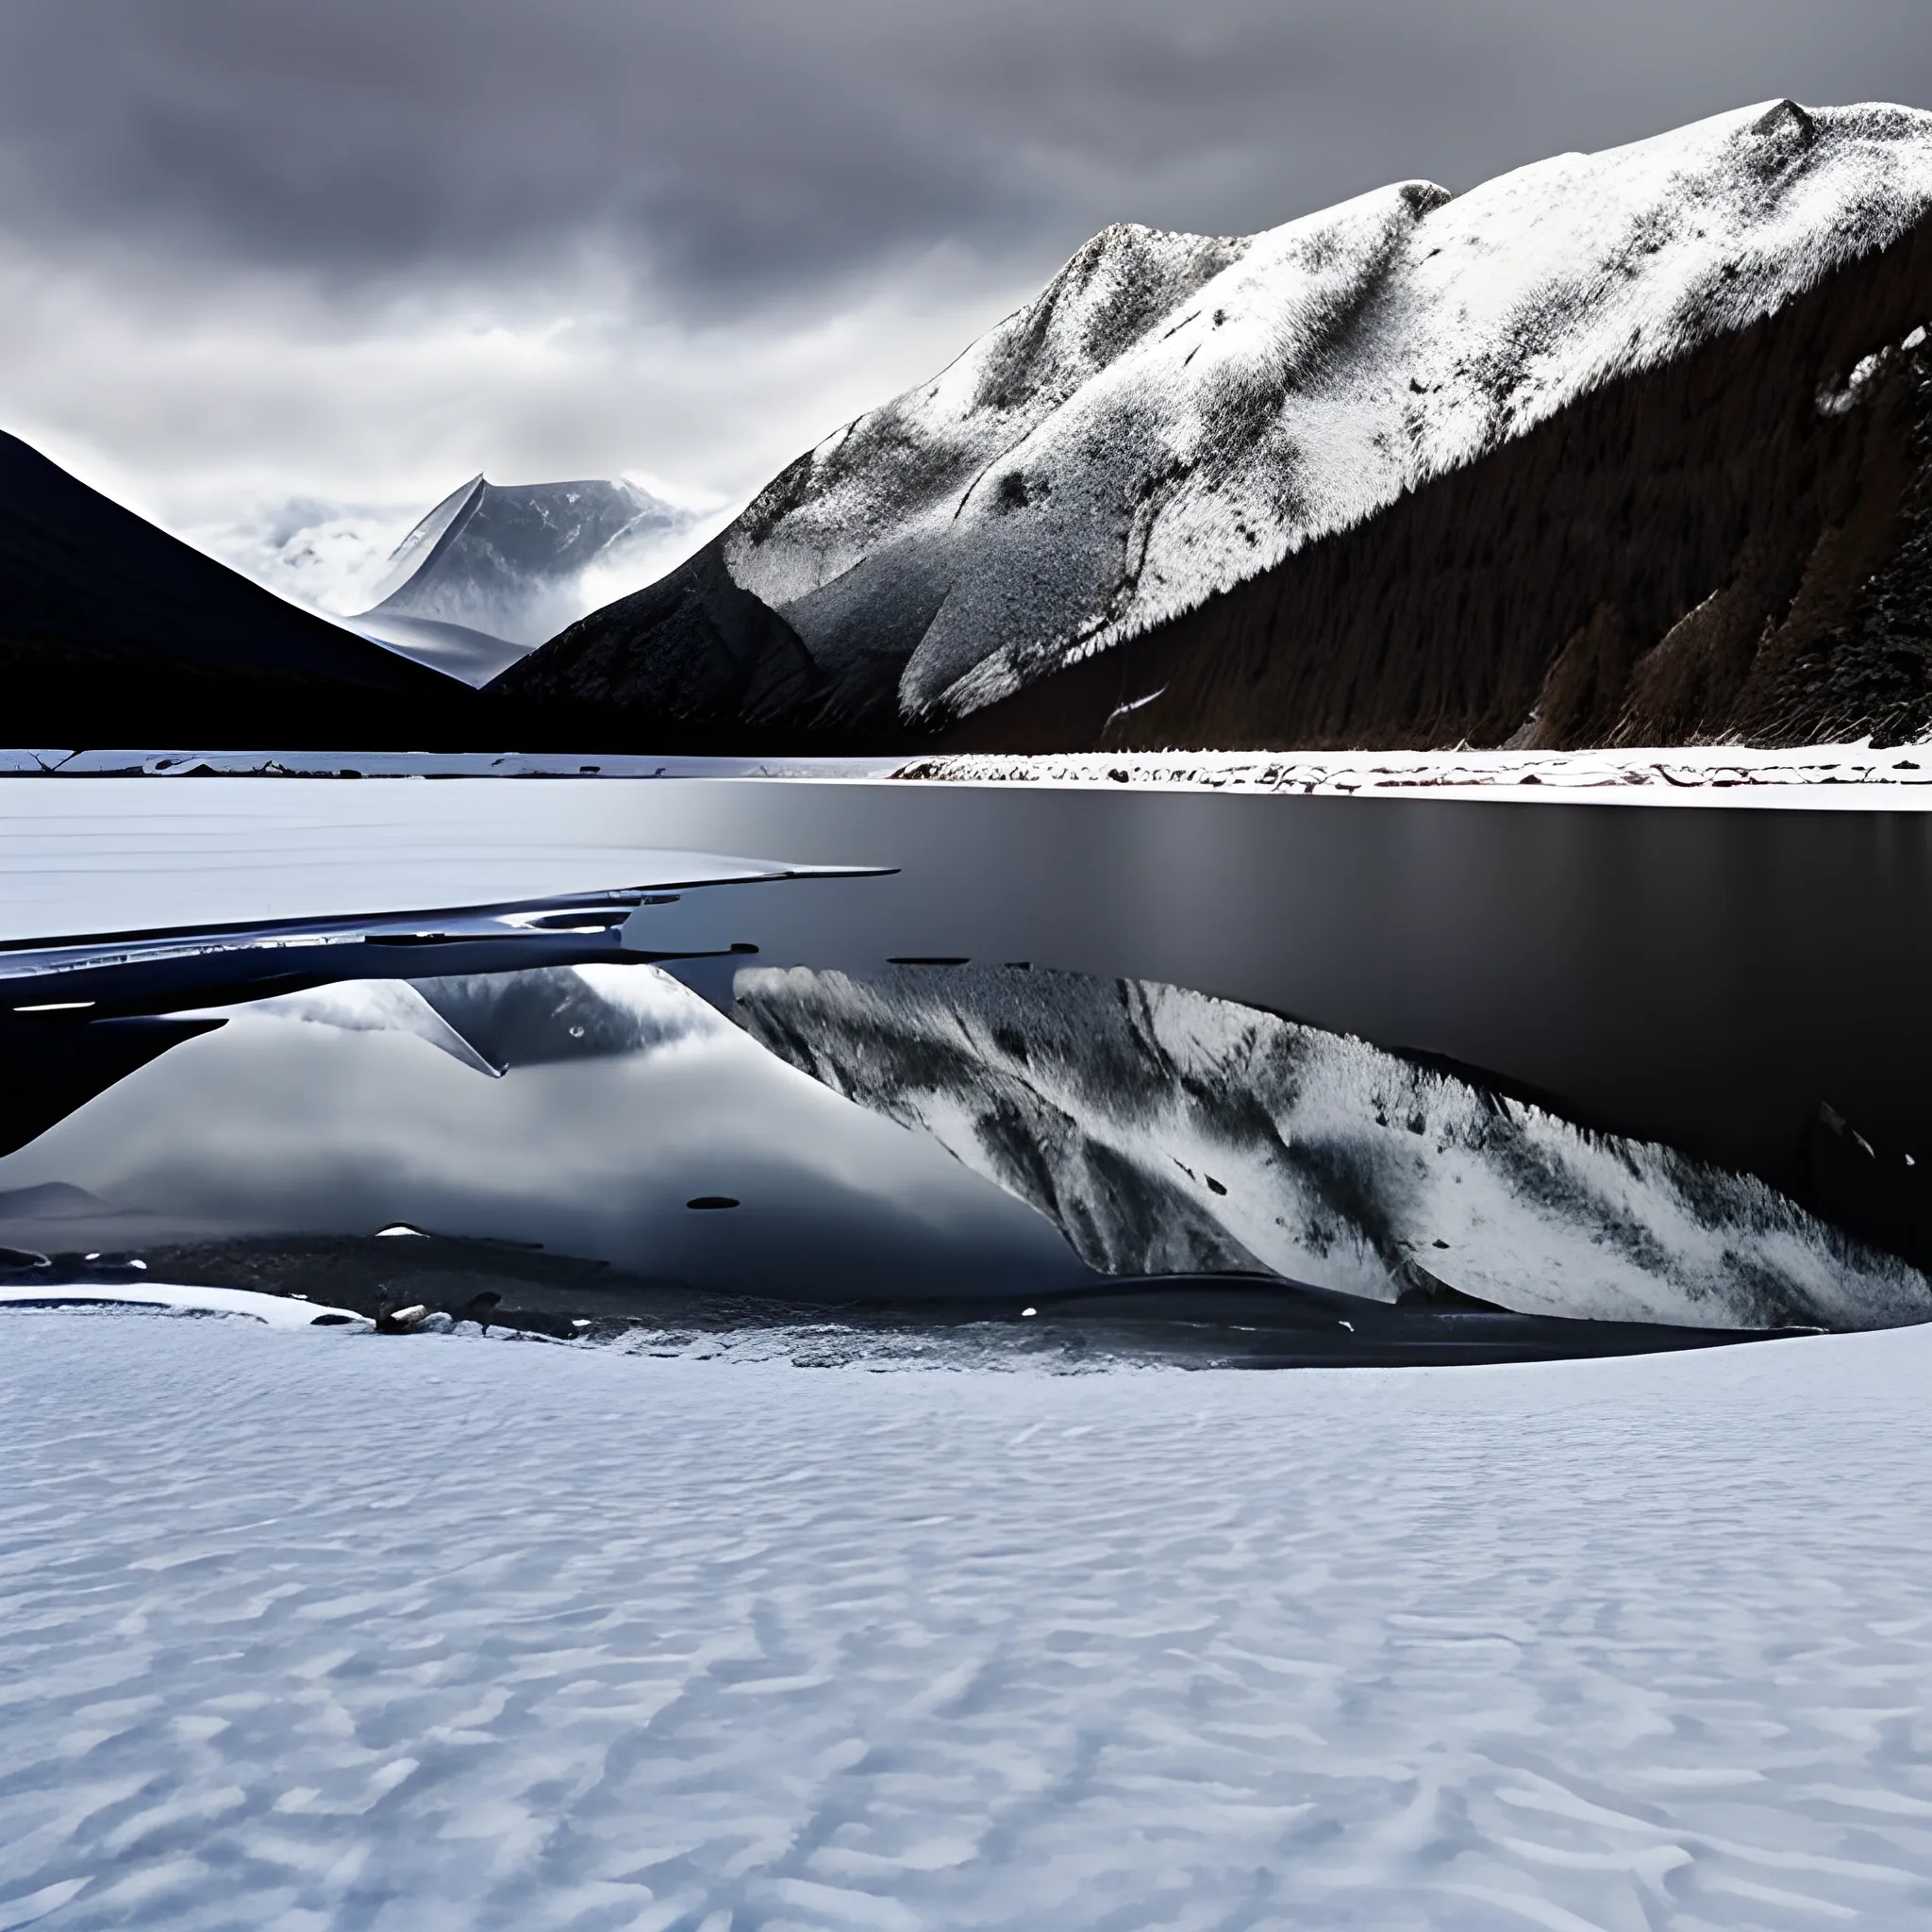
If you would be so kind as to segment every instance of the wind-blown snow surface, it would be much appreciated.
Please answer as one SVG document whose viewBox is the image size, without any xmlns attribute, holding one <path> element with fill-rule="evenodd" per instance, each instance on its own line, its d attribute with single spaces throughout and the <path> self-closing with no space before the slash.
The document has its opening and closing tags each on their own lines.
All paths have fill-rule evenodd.
<svg viewBox="0 0 1932 1932">
<path fill-rule="evenodd" d="M 832 435 L 770 485 L 722 539 L 730 575 L 785 616 L 815 658 L 841 664 L 897 655 L 901 716 L 935 724 L 965 714 L 1058 667 L 1152 627 L 1528 429 L 1607 380 L 1656 367 L 1773 312 L 1839 266 L 1899 240 L 1932 210 L 1932 115 L 1883 106 L 1806 111 L 1788 102 L 1727 114 L 1631 147 L 1548 159 L 1455 197 L 1426 182 L 1405 182 L 1250 238 L 1210 238 L 1121 225 L 1092 239 L 1041 297 L 981 339 L 943 374 Z"/>
<path fill-rule="evenodd" d="M 1523 1313 L 1718 1327 L 1874 1327 L 1932 1320 L 1932 1285 L 1914 1268 L 1849 1241 L 1763 1184 L 1657 1145 L 1591 1132 L 1366 1043 L 1184 989 L 1050 972 L 963 967 L 902 969 L 869 981 L 804 968 L 747 970 L 733 981 L 740 1010 L 755 1039 L 846 1097 L 934 1136 L 963 1163 L 1048 1214 L 1091 1267 L 1124 1274 L 1257 1269 L 1386 1302 L 1431 1280 Z"/>
<path fill-rule="evenodd" d="M 387 1341 L 161 1318 L 8 1316 L 1 1360 L 0 1927 L 158 1932 L 696 1932 L 1357 1926 L 1386 1932 L 1915 1925 L 1932 1917 L 1932 1542 L 1924 1408 L 1932 1335 L 1830 1338 L 1684 1357 L 1532 1368 L 1256 1376 L 807 1372 L 444 1338 Z"/>
</svg>

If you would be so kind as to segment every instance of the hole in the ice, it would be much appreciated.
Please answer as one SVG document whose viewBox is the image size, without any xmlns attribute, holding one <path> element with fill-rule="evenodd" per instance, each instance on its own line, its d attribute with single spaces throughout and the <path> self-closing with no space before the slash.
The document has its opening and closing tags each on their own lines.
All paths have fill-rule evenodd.
<svg viewBox="0 0 1932 1932">
<path fill-rule="evenodd" d="M 325 1313 L 313 1317 L 309 1324 L 317 1326 L 347 1325 L 353 1324 L 357 1318 L 351 1315 L 339 1313 Z"/>
<path fill-rule="evenodd" d="M 735 1208 L 742 1205 L 737 1198 L 720 1195 L 704 1195 L 689 1199 L 686 1205 L 688 1208 L 697 1210 L 719 1210 Z"/>
</svg>

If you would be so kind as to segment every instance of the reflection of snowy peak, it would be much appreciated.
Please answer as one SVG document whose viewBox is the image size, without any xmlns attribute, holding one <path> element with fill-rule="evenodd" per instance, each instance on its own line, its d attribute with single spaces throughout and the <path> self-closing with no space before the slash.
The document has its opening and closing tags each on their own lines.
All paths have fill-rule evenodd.
<svg viewBox="0 0 1932 1932">
<path fill-rule="evenodd" d="M 1789 103 L 1725 115 L 1620 151 L 1558 157 L 1453 197 L 1428 183 L 1406 182 L 1253 237 L 1224 240 L 1119 225 L 1090 241 L 1035 302 L 991 331 L 938 377 L 846 425 L 777 476 L 719 541 L 729 577 L 781 616 L 811 661 L 809 688 L 783 680 L 787 715 L 742 722 L 877 732 L 945 725 L 1185 613 L 1526 433 L 1605 384 L 1658 368 L 1774 313 L 1843 265 L 1897 242 L 1932 210 L 1932 115 L 1892 108 L 1804 110 Z M 697 630 L 655 589 L 633 625 L 623 604 L 596 613 L 516 673 L 507 689 L 564 697 L 652 687 L 670 716 L 695 684 L 682 657 Z"/>
<path fill-rule="evenodd" d="M 848 1098 L 933 1135 L 965 1164 L 1047 1213 L 1090 1265 L 1117 1274 L 1267 1269 L 1302 1281 L 1387 1301 L 1433 1282 L 1524 1313 L 1723 1327 L 1887 1325 L 1932 1318 L 1932 1284 L 1907 1264 L 1860 1248 L 1758 1181 L 1650 1144 L 1593 1133 L 1351 1039 L 1177 988 L 1045 972 L 973 968 L 903 970 L 871 982 L 804 969 L 742 971 L 734 983 L 742 1019 L 757 1040 Z"/>
<path fill-rule="evenodd" d="M 356 1031 L 414 1034 L 473 1070 L 495 1075 L 520 1066 L 641 1052 L 663 1047 L 727 1026 L 712 1008 L 657 966 L 591 964 L 408 981 L 348 981 L 252 1003 L 251 1011 Z"/>
</svg>

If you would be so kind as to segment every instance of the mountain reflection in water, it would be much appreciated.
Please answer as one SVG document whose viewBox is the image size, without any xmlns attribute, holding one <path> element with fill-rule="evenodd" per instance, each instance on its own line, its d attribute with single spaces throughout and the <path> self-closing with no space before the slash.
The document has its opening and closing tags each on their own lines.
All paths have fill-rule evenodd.
<svg viewBox="0 0 1932 1932">
<path fill-rule="evenodd" d="M 111 1024 L 174 1027 L 144 1065 L 104 1060 L 46 1115 L 103 1090 L 0 1161 L 0 1244 L 70 1273 L 125 1252 L 182 1279 L 275 1289 L 354 1307 L 401 1298 L 574 1332 L 768 1339 L 758 1346 L 919 1353 L 932 1335 L 1025 1334 L 1023 1351 L 1107 1348 L 1194 1360 L 1491 1359 L 1676 1344 L 1796 1325 L 1857 1327 L 1925 1318 L 1924 1278 L 1811 1218 L 1778 1192 L 1809 1091 L 1857 1093 L 1864 1121 L 1917 1119 L 1867 1035 L 1917 1012 L 1901 990 L 1919 945 L 1915 822 L 1875 830 L 1790 813 L 1696 814 L 1338 801 L 977 796 L 948 788 L 697 783 L 649 787 L 335 788 L 326 861 L 367 903 L 417 904 L 455 877 L 635 877 L 669 847 L 701 891 L 625 892 L 626 927 L 570 936 L 579 911 L 483 956 L 440 951 L 458 917 L 276 986 L 267 978 L 208 997 L 116 1007 Z M 303 898 L 318 788 L 226 781 L 134 798 L 195 801 L 173 885 L 125 882 L 141 909 L 235 906 L 231 846 L 282 868 L 257 904 Z M 1770 900 L 1686 896 L 1711 868 L 1739 882 L 1740 851 L 1846 888 L 1840 910 L 1864 917 L 1862 1002 L 1820 978 L 1815 933 Z M 895 876 L 808 877 L 701 856 L 722 848 L 898 868 Z M 46 861 L 9 859 L 24 891 L 52 905 L 72 843 L 49 808 Z M 1466 1057 L 1436 1060 L 1347 1037 L 1351 1005 L 1376 1008 L 1371 1038 Z M 1684 958 L 1679 998 L 1661 1006 L 1647 952 Z M 1777 1109 L 1759 1109 L 1739 1054 L 1754 1040 Z M 598 858 L 585 829 L 608 800 L 625 822 Z M 1713 915 L 1662 938 L 1650 902 Z M 116 852 L 157 835 L 136 814 L 111 831 Z M 1709 1027 L 1716 981 L 1744 990 Z M 375 805 L 363 848 L 341 828 Z M 1621 952 L 1590 946 L 1614 917 Z M 1597 1133 L 1607 1114 L 1648 1132 Z"/>
<path fill-rule="evenodd" d="M 1049 1224 L 959 1167 L 933 1144 L 848 1104 L 779 1062 L 657 967 L 608 965 L 454 980 L 346 983 L 233 1010 L 222 1030 L 186 1041 L 0 1164 L 0 1240 L 16 1248 L 163 1251 L 284 1236 L 365 1238 L 397 1224 L 475 1241 L 529 1244 L 647 1281 L 720 1293 L 863 1294 L 972 1291 L 1005 1276 L 1053 1287 L 1086 1277 Z M 689 1201 L 725 1195 L 742 1204 L 728 1213 L 692 1212 Z M 38 1208 L 48 1188 L 62 1189 L 56 1217 Z M 392 1269 L 397 1241 L 370 1251 Z"/>
<path fill-rule="evenodd" d="M 1207 1053 L 1191 1065 L 1123 1047 L 1138 1024 L 1144 1047 L 1158 995 L 1063 975 L 898 968 L 874 986 L 801 971 L 741 974 L 739 986 L 753 1031 L 818 1078 L 787 1065 L 658 966 L 597 962 L 513 973 L 331 984 L 232 1008 L 220 1030 L 185 1041 L 0 1165 L 0 1228 L 11 1248 L 52 1256 L 47 1278 L 91 1274 L 83 1255 L 142 1254 L 145 1277 L 263 1290 L 375 1313 L 384 1306 L 430 1305 L 474 1320 L 681 1351 L 779 1353 L 793 1360 L 1034 1360 L 1069 1368 L 1154 1358 L 1205 1366 L 1519 1359 L 1686 1345 L 1816 1314 L 1787 1301 L 1562 1305 L 1563 1277 L 1508 1308 L 1457 1295 L 1421 1271 L 1381 1275 L 1362 1228 L 1329 1213 L 1327 1246 L 1347 1259 L 1343 1294 L 1267 1277 L 1268 1245 L 1227 1231 L 1257 1211 L 1255 1156 L 1268 1165 L 1283 1142 L 1242 1134 L 1284 1068 L 1254 1034 L 1285 1024 L 1210 1001 L 1186 1010 Z M 1321 1091 L 1335 1131 L 1389 1101 L 1373 1080 Z M 1537 1262 L 1599 1237 L 1562 1203 Z M 1197 1158 L 1210 1145 L 1232 1185 L 1172 1154 L 1158 1150 L 1163 1137 Z M 1029 1124 L 1014 1102 L 1018 1068 L 1035 1101 Z M 1907 1291 L 1869 1262 L 1857 1281 Z M 1295 1194 L 1262 1182 L 1261 1212 Z M 1321 1049 L 1295 1063 L 1307 1088 Z"/>
</svg>

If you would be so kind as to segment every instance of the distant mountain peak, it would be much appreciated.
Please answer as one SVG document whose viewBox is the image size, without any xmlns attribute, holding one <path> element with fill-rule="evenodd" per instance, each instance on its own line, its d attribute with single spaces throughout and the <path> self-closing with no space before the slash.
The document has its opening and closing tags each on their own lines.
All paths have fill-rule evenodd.
<svg viewBox="0 0 1932 1932">
<path fill-rule="evenodd" d="M 405 536 L 366 615 L 409 617 L 464 625 L 525 647 L 534 646 L 583 612 L 575 591 L 585 573 L 684 527 L 693 520 L 691 512 L 663 502 L 628 480 L 583 479 L 513 486 L 493 485 L 480 473 L 446 497 Z"/>
</svg>

